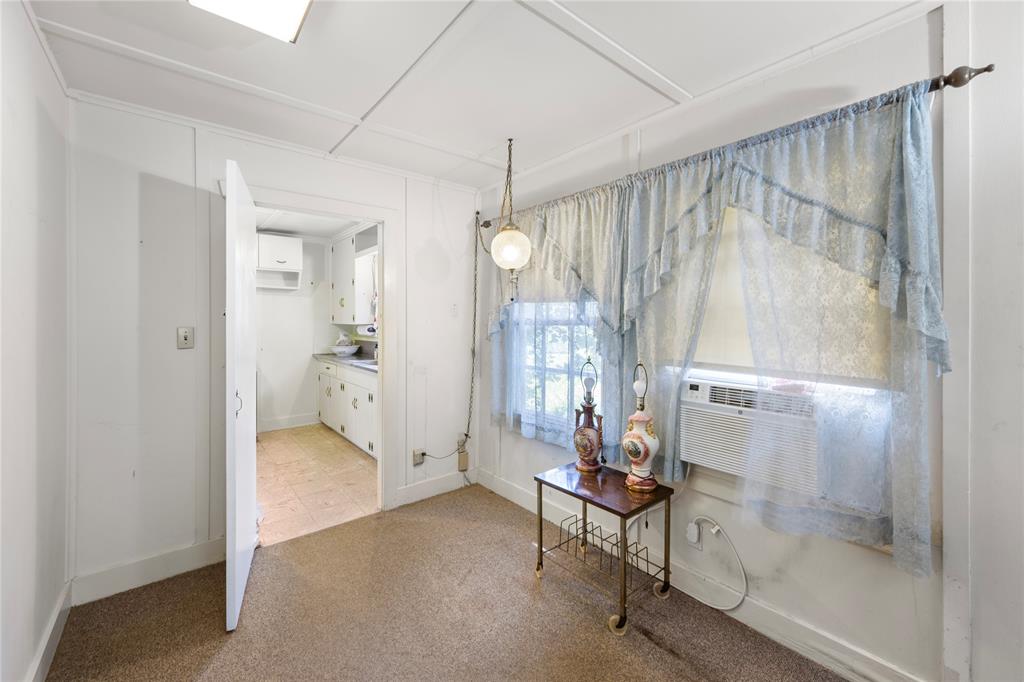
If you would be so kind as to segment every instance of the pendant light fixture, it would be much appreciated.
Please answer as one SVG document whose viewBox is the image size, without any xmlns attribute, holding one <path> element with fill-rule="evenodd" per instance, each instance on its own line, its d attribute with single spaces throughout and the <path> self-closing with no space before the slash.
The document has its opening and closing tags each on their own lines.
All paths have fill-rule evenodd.
<svg viewBox="0 0 1024 682">
<path fill-rule="evenodd" d="M 499 219 L 499 230 L 492 241 L 490 249 L 493 260 L 499 268 L 512 271 L 515 278 L 515 270 L 522 268 L 528 263 L 532 250 L 529 238 L 512 222 L 513 207 L 512 202 L 512 148 L 513 138 L 508 138 L 508 159 L 506 181 Z M 505 217 L 506 205 L 508 213 L 507 221 Z"/>
</svg>

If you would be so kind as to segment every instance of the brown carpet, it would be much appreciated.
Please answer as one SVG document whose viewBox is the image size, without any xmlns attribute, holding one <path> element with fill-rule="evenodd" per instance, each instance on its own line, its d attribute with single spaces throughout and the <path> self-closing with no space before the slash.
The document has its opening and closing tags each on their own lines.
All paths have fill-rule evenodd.
<svg viewBox="0 0 1024 682">
<path fill-rule="evenodd" d="M 215 565 L 72 609 L 50 672 L 50 679 L 191 679 L 526 680 L 835 680 L 829 671 L 675 590 L 666 602 L 645 593 L 631 603 L 629 632 L 621 639 L 608 632 L 604 622 L 615 606 L 556 567 L 549 566 L 540 582 L 534 577 L 534 515 L 481 487 L 472 487 L 257 550 L 237 632 L 224 633 L 224 564 Z"/>
</svg>

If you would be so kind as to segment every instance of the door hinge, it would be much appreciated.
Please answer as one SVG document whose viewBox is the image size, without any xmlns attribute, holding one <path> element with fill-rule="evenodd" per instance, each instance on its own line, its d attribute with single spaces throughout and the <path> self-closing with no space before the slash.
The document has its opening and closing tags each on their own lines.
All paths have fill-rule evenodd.
<svg viewBox="0 0 1024 682">
<path fill-rule="evenodd" d="M 374 397 L 372 393 L 371 393 L 369 394 L 368 395 L 368 402 L 373 403 L 374 401 Z"/>
<path fill-rule="evenodd" d="M 340 425 L 340 429 L 342 433 L 345 433 L 346 430 L 345 425 Z"/>
<path fill-rule="evenodd" d="M 369 450 L 372 452 L 374 449 L 374 445 L 372 441 L 370 442 L 369 443 Z"/>
</svg>

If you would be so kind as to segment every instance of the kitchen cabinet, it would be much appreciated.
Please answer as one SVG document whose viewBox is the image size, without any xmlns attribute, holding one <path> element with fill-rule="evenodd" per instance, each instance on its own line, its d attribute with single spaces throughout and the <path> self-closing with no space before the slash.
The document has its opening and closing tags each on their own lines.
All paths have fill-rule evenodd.
<svg viewBox="0 0 1024 682">
<path fill-rule="evenodd" d="M 331 282 L 332 298 L 330 311 L 332 322 L 338 324 L 356 324 L 355 319 L 354 293 L 355 285 L 355 238 L 347 237 L 333 242 L 331 249 Z"/>
<path fill-rule="evenodd" d="M 361 325 L 368 324 L 374 324 L 376 320 L 377 294 L 376 277 L 378 259 L 376 249 L 356 256 L 354 263 L 354 313 L 353 323 Z"/>
<path fill-rule="evenodd" d="M 257 237 L 258 241 L 258 269 L 269 270 L 302 271 L 302 239 L 300 238 L 273 234 L 259 233 Z"/>
<path fill-rule="evenodd" d="M 330 309 L 331 321 L 336 324 L 359 325 L 369 325 L 377 322 L 377 304 L 379 265 L 379 227 L 375 225 L 333 241 L 331 249 L 331 277 L 332 299 Z"/>
<path fill-rule="evenodd" d="M 375 443 L 377 431 L 377 408 L 375 400 L 376 386 L 376 379 L 372 382 L 364 382 L 372 385 L 349 384 L 349 391 L 346 398 L 350 399 L 350 420 L 351 428 L 347 436 L 352 442 L 372 456 L 376 458 Z"/>
<path fill-rule="evenodd" d="M 318 413 L 321 421 L 335 431 L 372 456 L 377 458 L 377 433 L 379 417 L 378 380 L 376 373 L 354 368 L 344 364 L 320 360 L 318 378 Z"/>
<path fill-rule="evenodd" d="M 301 238 L 265 233 L 257 233 L 257 259 L 255 277 L 256 287 L 261 288 L 296 290 L 300 288 L 303 262 L 303 243 Z"/>
</svg>

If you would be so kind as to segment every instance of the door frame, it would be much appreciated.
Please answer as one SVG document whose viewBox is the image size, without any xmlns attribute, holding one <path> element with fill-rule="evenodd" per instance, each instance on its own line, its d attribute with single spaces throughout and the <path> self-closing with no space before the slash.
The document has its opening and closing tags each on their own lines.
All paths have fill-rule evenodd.
<svg viewBox="0 0 1024 682">
<path fill-rule="evenodd" d="M 405 376 L 406 350 L 401 343 L 406 304 L 404 287 L 405 257 L 404 212 L 386 207 L 307 194 L 250 184 L 249 189 L 256 206 L 325 216 L 357 218 L 378 223 L 380 260 L 379 318 L 388 322 L 382 325 L 378 340 L 380 363 L 378 370 L 378 389 L 381 406 L 374 442 L 382 445 L 377 461 L 377 495 L 381 511 L 396 507 L 403 468 L 403 454 L 406 450 L 405 407 Z M 384 429 L 384 424 L 401 424 L 400 428 Z"/>
</svg>

